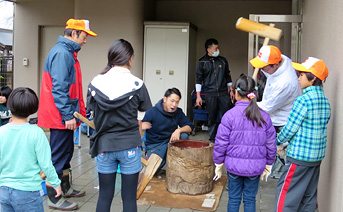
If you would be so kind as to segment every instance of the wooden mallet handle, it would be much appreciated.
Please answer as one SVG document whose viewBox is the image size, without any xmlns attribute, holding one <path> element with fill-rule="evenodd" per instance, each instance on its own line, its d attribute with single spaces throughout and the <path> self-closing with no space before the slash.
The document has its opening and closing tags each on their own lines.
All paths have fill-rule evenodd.
<svg viewBox="0 0 343 212">
<path fill-rule="evenodd" d="M 254 82 L 257 82 L 257 75 L 260 68 L 255 68 L 253 74 L 252 78 L 256 81 Z M 264 40 L 263 45 L 264 46 L 268 45 L 270 38 L 266 37 Z M 276 25 L 272 23 L 268 25 L 271 27 L 273 27 Z"/>
<path fill-rule="evenodd" d="M 85 123 L 92 128 L 95 129 L 95 127 L 94 123 L 90 121 L 86 118 L 81 115 L 80 113 L 76 112 L 75 111 L 73 115 L 81 121 Z"/>
</svg>

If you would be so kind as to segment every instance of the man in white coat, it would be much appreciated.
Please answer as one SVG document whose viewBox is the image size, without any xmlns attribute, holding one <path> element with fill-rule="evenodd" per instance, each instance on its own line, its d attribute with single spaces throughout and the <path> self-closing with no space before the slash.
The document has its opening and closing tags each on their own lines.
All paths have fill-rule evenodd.
<svg viewBox="0 0 343 212">
<path fill-rule="evenodd" d="M 296 98 L 302 94 L 297 75 L 295 70 L 292 66 L 291 59 L 281 53 L 277 47 L 270 45 L 264 46 L 259 50 L 258 56 L 251 60 L 250 61 L 251 65 L 256 68 L 260 68 L 267 78 L 263 94 L 262 101 L 257 102 L 258 106 L 269 114 L 270 117 L 277 133 L 279 133 L 285 124 L 287 123 L 288 117 L 292 109 L 293 103 Z M 273 166 L 272 176 L 277 178 L 279 177 L 275 169 L 278 167 Z M 281 170 L 281 167 L 277 168 Z"/>
</svg>

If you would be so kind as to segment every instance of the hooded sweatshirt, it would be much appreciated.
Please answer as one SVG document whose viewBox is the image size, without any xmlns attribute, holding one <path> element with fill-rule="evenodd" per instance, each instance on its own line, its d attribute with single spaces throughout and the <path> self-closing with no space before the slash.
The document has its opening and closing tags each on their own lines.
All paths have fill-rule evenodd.
<svg viewBox="0 0 343 212">
<path fill-rule="evenodd" d="M 189 126 L 193 129 L 194 127 L 190 120 L 186 117 L 181 108 L 177 108 L 175 111 L 171 112 L 165 111 L 163 105 L 163 99 L 161 99 L 155 106 L 147 111 L 142 121 L 143 122 L 150 122 L 152 126 L 150 129 L 146 130 L 146 139 L 145 143 L 147 146 L 158 145 L 162 143 L 168 143 L 173 132 L 179 127 Z"/>
<path fill-rule="evenodd" d="M 137 111 L 145 111 L 152 107 L 150 97 L 143 81 L 132 74 L 128 69 L 119 67 L 112 67 L 107 73 L 97 75 L 91 82 L 88 87 L 87 102 L 87 108 L 94 112 L 94 118 L 95 130 L 90 139 L 90 153 L 92 157 L 94 157 L 103 152 L 121 151 L 132 148 L 137 146 L 141 146 L 141 139 L 137 117 Z"/>
</svg>

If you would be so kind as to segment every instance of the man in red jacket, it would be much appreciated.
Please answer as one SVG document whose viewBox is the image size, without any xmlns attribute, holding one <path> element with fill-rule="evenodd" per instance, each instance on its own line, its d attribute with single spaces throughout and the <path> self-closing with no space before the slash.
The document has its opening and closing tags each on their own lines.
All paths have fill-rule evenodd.
<svg viewBox="0 0 343 212">
<path fill-rule="evenodd" d="M 75 190 L 71 188 L 69 181 L 69 175 L 70 163 L 74 150 L 73 134 L 75 129 L 81 124 L 72 115 L 76 111 L 85 116 L 86 114 L 85 105 L 83 100 L 82 79 L 80 65 L 77 59 L 77 54 L 83 45 L 87 43 L 87 36 L 97 36 L 97 34 L 91 31 L 89 27 L 89 21 L 85 20 L 69 19 L 66 24 L 66 28 L 64 32 L 64 36 L 59 37 L 56 44 L 49 52 L 44 68 L 40 96 L 40 101 L 38 115 L 38 126 L 46 128 L 50 128 L 50 143 L 52 155 L 52 162 L 61 181 L 62 192 L 65 197 L 77 197 L 84 196 L 85 192 Z M 67 201 L 62 197 L 55 197 L 55 190 L 50 185 L 47 181 L 48 207 L 57 208 L 63 210 L 77 209 L 78 205 Z"/>
</svg>

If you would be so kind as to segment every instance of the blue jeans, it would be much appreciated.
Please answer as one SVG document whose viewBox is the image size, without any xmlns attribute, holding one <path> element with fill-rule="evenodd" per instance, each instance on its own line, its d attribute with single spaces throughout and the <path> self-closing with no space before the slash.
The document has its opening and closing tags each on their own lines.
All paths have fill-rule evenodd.
<svg viewBox="0 0 343 212">
<path fill-rule="evenodd" d="M 166 158 L 168 147 L 169 142 L 164 142 L 166 143 L 150 144 L 146 145 L 146 155 L 147 159 L 150 158 L 151 154 L 154 153 L 161 157 L 162 159 L 162 161 L 157 171 L 161 170 L 166 163 Z M 181 133 L 180 136 L 180 140 L 183 139 L 189 139 L 189 137 L 188 133 Z"/>
<path fill-rule="evenodd" d="M 13 212 L 17 211 L 24 212 L 44 212 L 43 201 L 39 191 L 24 191 L 15 189 L 8 187 L 2 186 L 1 189 L 0 195 L 1 211 L 4 212 Z"/>
<path fill-rule="evenodd" d="M 258 192 L 258 191 L 260 176 L 246 177 L 235 175 L 228 172 L 228 187 L 229 197 L 227 209 L 228 212 L 239 212 L 240 205 L 241 203 L 242 195 L 243 193 L 244 212 L 255 212 L 256 210 L 256 196 Z"/>
<path fill-rule="evenodd" d="M 119 163 L 120 165 L 121 173 L 124 174 L 129 175 L 137 173 L 142 169 L 141 161 L 141 157 L 142 151 L 140 147 L 136 147 L 129 149 L 120 151 L 112 152 L 106 152 L 99 154 L 95 158 L 97 165 L 98 172 L 102 174 L 111 174 L 117 172 L 118 166 Z"/>
</svg>

